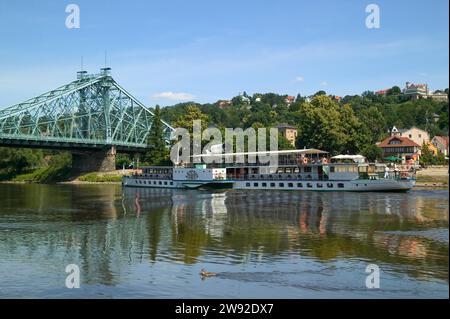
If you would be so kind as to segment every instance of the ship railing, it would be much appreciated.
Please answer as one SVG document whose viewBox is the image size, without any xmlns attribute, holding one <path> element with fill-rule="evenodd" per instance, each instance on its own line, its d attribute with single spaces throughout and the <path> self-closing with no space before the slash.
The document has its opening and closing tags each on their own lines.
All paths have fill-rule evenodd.
<svg viewBox="0 0 450 319">
<path fill-rule="evenodd" d="M 237 175 L 229 174 L 226 179 L 239 180 L 294 180 L 298 180 L 309 181 L 307 180 L 316 181 L 327 181 L 330 179 L 326 176 L 319 176 L 316 174 L 259 174 L 249 174 Z"/>
<path fill-rule="evenodd" d="M 148 179 L 163 180 L 172 179 L 174 175 L 170 174 L 134 174 L 129 177 L 131 177 L 137 179 Z"/>
<path fill-rule="evenodd" d="M 374 173 L 368 173 L 370 174 L 364 173 L 360 174 L 358 178 L 360 179 L 379 180 L 409 180 L 414 179 L 415 181 L 416 175 L 415 177 L 415 172 L 405 170 L 399 171 L 380 172 Z"/>
</svg>

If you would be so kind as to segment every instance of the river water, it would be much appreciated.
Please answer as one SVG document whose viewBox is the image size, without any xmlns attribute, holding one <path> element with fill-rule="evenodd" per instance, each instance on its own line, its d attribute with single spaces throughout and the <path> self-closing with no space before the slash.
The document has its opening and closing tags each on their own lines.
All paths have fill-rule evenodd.
<svg viewBox="0 0 450 319">
<path fill-rule="evenodd" d="M 416 189 L 406 193 L 364 193 L 261 191 L 207 191 L 122 188 L 118 185 L 26 185 L 0 184 L 0 298 L 302 298 L 448 298 L 449 291 L 448 280 L 448 226 L 449 200 L 447 190 Z M 67 289 L 65 267 L 70 264 L 78 265 L 80 272 L 80 288 Z M 367 276 L 374 276 L 368 265 L 379 268 L 379 288 L 366 288 Z M 198 274 L 202 268 L 218 274 L 213 277 L 203 278 Z"/>
</svg>

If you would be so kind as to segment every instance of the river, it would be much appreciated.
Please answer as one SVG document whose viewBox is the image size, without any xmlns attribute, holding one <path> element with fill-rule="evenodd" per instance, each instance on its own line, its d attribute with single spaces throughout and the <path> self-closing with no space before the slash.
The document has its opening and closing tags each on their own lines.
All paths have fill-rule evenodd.
<svg viewBox="0 0 450 319">
<path fill-rule="evenodd" d="M 118 185 L 34 185 L 0 184 L 0 298 L 285 298 L 448 298 L 448 223 L 449 205 L 448 190 L 415 189 L 407 193 L 370 193 L 259 191 L 207 191 L 122 188 Z M 80 288 L 66 288 L 66 266 L 70 264 L 78 265 L 80 272 Z M 372 273 L 365 271 L 370 264 L 379 268 L 379 288 L 367 288 L 366 280 Z M 202 268 L 218 274 L 204 279 L 198 274 Z"/>
</svg>

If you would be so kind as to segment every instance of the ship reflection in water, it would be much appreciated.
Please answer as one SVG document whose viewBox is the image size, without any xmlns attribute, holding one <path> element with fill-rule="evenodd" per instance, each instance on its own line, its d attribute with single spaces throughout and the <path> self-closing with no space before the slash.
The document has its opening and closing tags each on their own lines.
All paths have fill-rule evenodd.
<svg viewBox="0 0 450 319">
<path fill-rule="evenodd" d="M 437 298 L 448 298 L 448 195 L 446 190 L 416 190 L 406 193 L 336 193 L 265 191 L 208 191 L 132 188 L 123 189 L 115 185 L 87 186 L 0 185 L 0 293 L 0 297 L 51 297 L 64 298 L 87 297 L 108 298 L 112 297 L 163 298 L 244 298 L 248 297 L 279 298 Z M 65 267 L 69 264 L 79 264 L 81 276 L 81 289 L 65 289 Z M 380 289 L 366 289 L 366 266 L 373 263 L 380 267 Z M 198 274 L 201 267 L 219 274 L 203 281 Z"/>
</svg>

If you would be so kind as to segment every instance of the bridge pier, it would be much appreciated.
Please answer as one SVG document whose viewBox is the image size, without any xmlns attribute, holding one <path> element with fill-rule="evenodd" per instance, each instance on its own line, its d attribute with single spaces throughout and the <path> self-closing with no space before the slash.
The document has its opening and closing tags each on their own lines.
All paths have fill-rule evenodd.
<svg viewBox="0 0 450 319">
<path fill-rule="evenodd" d="M 73 171 L 78 173 L 85 172 L 107 172 L 115 170 L 115 164 L 116 150 L 114 146 L 109 149 L 105 149 L 93 151 L 79 152 L 72 152 L 72 167 Z"/>
</svg>

